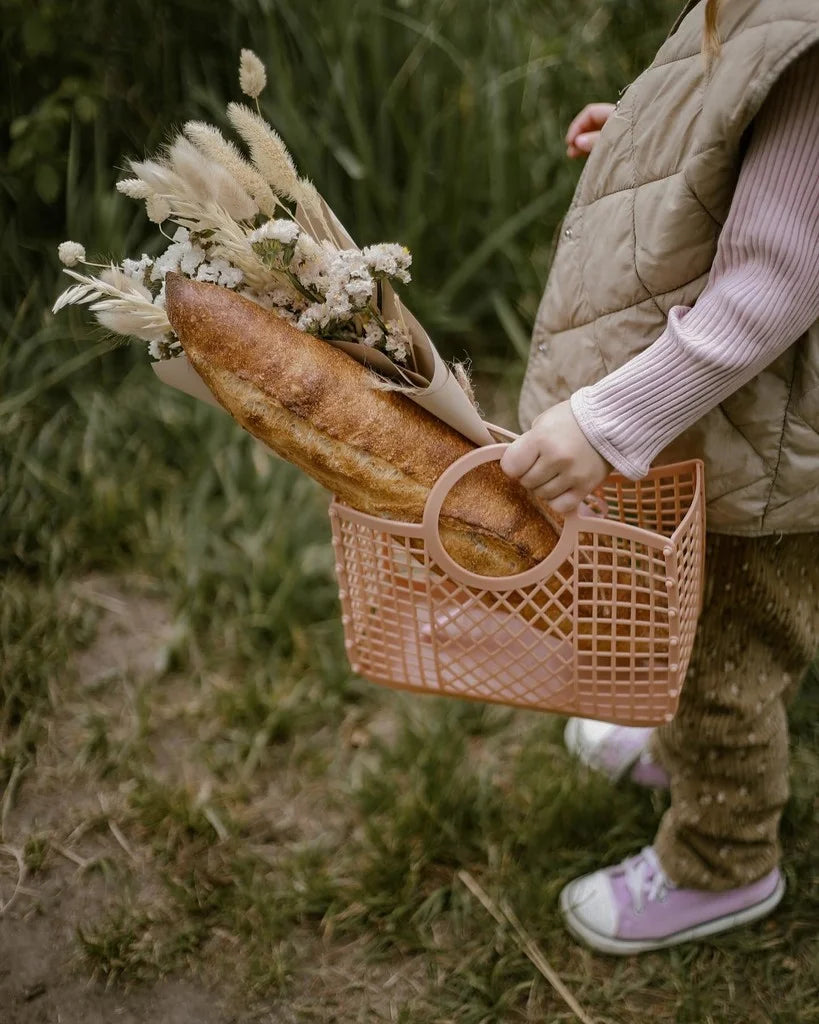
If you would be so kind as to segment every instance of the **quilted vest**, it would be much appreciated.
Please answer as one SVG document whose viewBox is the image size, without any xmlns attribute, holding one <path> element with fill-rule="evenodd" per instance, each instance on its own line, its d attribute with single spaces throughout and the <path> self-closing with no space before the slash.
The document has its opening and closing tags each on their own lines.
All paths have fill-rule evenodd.
<svg viewBox="0 0 819 1024">
<path fill-rule="evenodd" d="M 522 428 L 527 430 L 535 416 L 585 385 L 592 384 L 650 345 L 662 333 L 672 306 L 691 306 L 705 286 L 735 187 L 749 126 L 779 74 L 802 53 L 819 42 L 819 3 L 815 0 L 723 0 L 720 10 L 721 55 L 708 67 L 701 51 L 705 2 L 689 3 L 650 66 L 624 92 L 586 164 L 565 218 L 536 320 L 519 409 Z M 706 465 L 707 526 L 717 532 L 748 535 L 819 530 L 819 320 L 779 358 L 680 436 L 655 462 L 661 464 L 681 458 L 700 457 Z"/>
</svg>

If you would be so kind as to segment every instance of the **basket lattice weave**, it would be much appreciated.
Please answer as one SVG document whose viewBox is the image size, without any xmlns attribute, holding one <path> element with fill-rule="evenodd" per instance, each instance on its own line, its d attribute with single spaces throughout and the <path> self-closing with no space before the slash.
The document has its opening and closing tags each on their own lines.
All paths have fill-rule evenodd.
<svg viewBox="0 0 819 1024">
<path fill-rule="evenodd" d="M 448 468 L 430 492 L 422 524 L 403 523 L 367 515 L 334 501 L 330 510 L 346 646 L 353 670 L 374 682 L 412 691 L 472 699 L 634 725 L 658 725 L 673 718 L 691 653 L 702 592 L 704 536 L 703 466 L 697 460 L 656 469 L 638 483 L 613 474 L 602 486 L 604 513 L 584 510 L 567 518 L 556 548 L 539 566 L 511 578 L 477 576 L 455 563 L 444 550 L 438 532 L 438 515 L 449 489 L 469 470 L 502 454 L 505 444 L 475 449 Z"/>
</svg>

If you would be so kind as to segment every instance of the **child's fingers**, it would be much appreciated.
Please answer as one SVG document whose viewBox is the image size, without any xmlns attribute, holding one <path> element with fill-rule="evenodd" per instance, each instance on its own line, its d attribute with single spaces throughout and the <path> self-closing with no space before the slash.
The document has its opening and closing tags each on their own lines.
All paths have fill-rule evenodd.
<svg viewBox="0 0 819 1024">
<path fill-rule="evenodd" d="M 579 488 L 565 474 L 559 474 L 547 483 L 537 488 L 532 491 L 533 496 L 545 503 L 554 511 L 562 515 L 575 511 L 581 503 L 584 496 Z"/>
<path fill-rule="evenodd" d="M 589 120 L 589 107 L 587 106 L 580 111 L 571 122 L 566 133 L 566 144 L 572 143 L 577 134 L 585 130 L 589 127 L 588 118 Z"/>
<path fill-rule="evenodd" d="M 500 466 L 503 472 L 514 479 L 518 479 L 525 475 L 537 462 L 539 454 L 538 448 L 529 431 L 510 444 L 504 453 L 500 461 Z"/>
<path fill-rule="evenodd" d="M 591 133 L 583 133 L 577 136 L 574 142 L 567 145 L 567 156 L 570 158 L 585 157 L 590 154 L 600 135 L 600 131 Z"/>
<path fill-rule="evenodd" d="M 564 475 L 557 474 L 547 481 L 532 489 L 533 494 L 538 498 L 547 502 L 551 502 L 567 492 L 571 489 L 571 485 Z"/>
<path fill-rule="evenodd" d="M 574 147 L 583 153 L 589 154 L 600 136 L 600 130 L 593 132 L 587 132 L 577 135 L 573 143 Z"/>
<path fill-rule="evenodd" d="M 557 473 L 552 461 L 540 455 L 530 469 L 519 478 L 519 483 L 529 490 L 533 490 L 546 484 L 555 478 Z"/>
<path fill-rule="evenodd" d="M 586 132 L 600 130 L 615 108 L 614 104 L 606 103 L 591 103 L 582 109 L 570 124 L 566 134 L 566 145 L 573 143 L 578 135 Z"/>
<path fill-rule="evenodd" d="M 547 501 L 548 504 L 551 509 L 561 515 L 566 515 L 577 510 L 581 503 L 583 498 L 576 490 L 568 489 L 558 496 Z"/>
</svg>

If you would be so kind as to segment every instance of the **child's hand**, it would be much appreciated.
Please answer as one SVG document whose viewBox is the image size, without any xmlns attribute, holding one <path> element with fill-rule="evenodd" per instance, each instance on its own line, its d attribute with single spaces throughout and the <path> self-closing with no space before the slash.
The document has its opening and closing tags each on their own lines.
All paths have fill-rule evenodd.
<svg viewBox="0 0 819 1024">
<path fill-rule="evenodd" d="M 600 484 L 610 472 L 611 467 L 589 443 L 574 417 L 569 401 L 565 401 L 540 414 L 533 422 L 532 428 L 509 445 L 500 462 L 501 469 L 510 477 L 517 480 L 537 497 L 545 500 L 558 513 L 565 514 L 576 509 L 580 502 Z"/>
<path fill-rule="evenodd" d="M 615 105 L 601 102 L 586 105 L 570 124 L 566 135 L 567 155 L 571 158 L 586 156 L 590 153 L 600 135 L 600 131 L 615 109 Z"/>
</svg>

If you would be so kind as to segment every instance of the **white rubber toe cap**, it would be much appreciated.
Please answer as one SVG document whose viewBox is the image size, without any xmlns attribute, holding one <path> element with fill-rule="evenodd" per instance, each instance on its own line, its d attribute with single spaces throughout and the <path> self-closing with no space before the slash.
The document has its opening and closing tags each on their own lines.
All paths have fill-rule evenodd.
<svg viewBox="0 0 819 1024">
<path fill-rule="evenodd" d="M 613 936 L 617 933 L 619 923 L 615 898 L 608 875 L 602 870 L 570 882 L 562 891 L 560 897 L 560 907 L 569 922 L 575 921 L 585 929 L 590 929 L 600 935 Z"/>
</svg>

